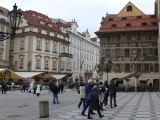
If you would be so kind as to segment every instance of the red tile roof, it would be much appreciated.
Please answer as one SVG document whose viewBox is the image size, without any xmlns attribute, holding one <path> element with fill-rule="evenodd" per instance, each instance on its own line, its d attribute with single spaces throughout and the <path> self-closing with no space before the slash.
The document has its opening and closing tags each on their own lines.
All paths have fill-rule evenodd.
<svg viewBox="0 0 160 120">
<path fill-rule="evenodd" d="M 102 18 L 101 26 L 99 30 L 99 31 L 96 32 L 96 34 L 102 33 L 119 32 L 132 31 L 136 31 L 153 30 L 158 30 L 157 20 L 154 15 L 135 16 L 123 17 L 116 17 L 116 15 L 108 15 L 104 18 Z"/>
<path fill-rule="evenodd" d="M 22 11 L 22 14 L 26 20 L 27 20 L 29 25 L 31 25 L 43 28 L 49 30 L 53 31 L 60 32 L 60 30 L 57 24 L 53 23 L 49 17 L 41 13 L 37 13 L 39 12 L 28 10 L 30 11 Z"/>
<path fill-rule="evenodd" d="M 8 14 L 9 10 L 1 6 L 0 7 L 0 14 L 5 15 L 3 16 L 8 16 Z"/>
</svg>

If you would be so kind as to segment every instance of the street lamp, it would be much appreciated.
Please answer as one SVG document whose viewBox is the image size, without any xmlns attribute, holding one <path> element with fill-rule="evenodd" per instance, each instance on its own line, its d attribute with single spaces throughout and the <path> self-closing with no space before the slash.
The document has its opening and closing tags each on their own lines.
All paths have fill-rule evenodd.
<svg viewBox="0 0 160 120">
<path fill-rule="evenodd" d="M 8 13 L 10 21 L 10 24 L 12 31 L 11 33 L 4 32 L 0 32 L 0 41 L 3 41 L 6 40 L 11 34 L 12 36 L 15 35 L 15 31 L 19 26 L 22 14 L 21 14 L 20 10 L 17 10 L 17 8 L 16 3 L 13 7 L 13 10 Z"/>
<path fill-rule="evenodd" d="M 112 63 L 113 64 L 111 60 L 109 59 L 106 65 L 107 78 L 107 83 L 108 81 L 108 74 L 112 67 Z"/>
</svg>

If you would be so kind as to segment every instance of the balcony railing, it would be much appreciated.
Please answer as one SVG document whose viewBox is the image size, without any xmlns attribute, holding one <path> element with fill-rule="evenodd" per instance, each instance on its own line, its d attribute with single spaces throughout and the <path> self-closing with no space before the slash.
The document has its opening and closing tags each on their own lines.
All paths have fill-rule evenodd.
<svg viewBox="0 0 160 120">
<path fill-rule="evenodd" d="M 61 53 L 60 52 L 59 57 L 66 57 L 73 58 L 73 55 L 68 53 Z"/>
</svg>

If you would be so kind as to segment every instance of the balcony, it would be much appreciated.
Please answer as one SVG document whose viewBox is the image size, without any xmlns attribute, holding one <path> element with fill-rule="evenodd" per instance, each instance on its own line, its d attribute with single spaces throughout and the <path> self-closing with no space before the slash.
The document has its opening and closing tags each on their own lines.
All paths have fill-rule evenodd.
<svg viewBox="0 0 160 120">
<path fill-rule="evenodd" d="M 73 55 L 68 53 L 61 53 L 60 52 L 59 57 L 66 57 L 73 58 Z"/>
</svg>

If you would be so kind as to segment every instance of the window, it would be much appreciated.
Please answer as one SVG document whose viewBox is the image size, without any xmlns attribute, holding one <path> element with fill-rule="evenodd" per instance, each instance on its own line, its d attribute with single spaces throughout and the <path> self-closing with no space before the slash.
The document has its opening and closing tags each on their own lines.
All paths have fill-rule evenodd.
<svg viewBox="0 0 160 120">
<path fill-rule="evenodd" d="M 144 22 L 143 24 L 142 22 L 142 26 L 146 26 L 148 24 Z"/>
<path fill-rule="evenodd" d="M 157 23 L 155 22 L 150 23 L 154 26 L 157 26 Z"/>
<path fill-rule="evenodd" d="M 57 52 L 57 43 L 55 41 L 53 44 L 53 52 Z"/>
<path fill-rule="evenodd" d="M 128 18 L 126 17 L 122 17 L 122 20 L 126 20 Z"/>
<path fill-rule="evenodd" d="M 53 70 L 57 70 L 57 58 L 53 58 L 52 61 L 52 68 Z"/>
<path fill-rule="evenodd" d="M 24 66 L 24 55 L 20 55 L 19 58 L 19 68 L 23 68 Z"/>
<path fill-rule="evenodd" d="M 0 60 L 4 59 L 3 58 L 3 51 L 0 51 Z"/>
<path fill-rule="evenodd" d="M 20 49 L 24 49 L 25 47 L 25 38 L 23 36 L 20 40 Z"/>
<path fill-rule="evenodd" d="M 39 38 L 38 40 L 37 38 L 36 48 L 37 50 L 41 50 L 42 42 L 43 41 Z"/>
<path fill-rule="evenodd" d="M 45 51 L 49 52 L 50 50 L 50 41 L 48 40 L 46 40 L 45 45 Z"/>
<path fill-rule="evenodd" d="M 141 16 L 137 16 L 137 19 L 141 19 L 143 17 Z"/>
<path fill-rule="evenodd" d="M 73 68 L 75 71 L 75 61 L 73 64 Z"/>
<path fill-rule="evenodd" d="M 112 28 L 114 28 L 118 26 L 116 24 L 112 24 Z"/>
<path fill-rule="evenodd" d="M 130 64 L 125 64 L 125 72 L 130 72 Z"/>
<path fill-rule="evenodd" d="M 131 24 L 129 23 L 126 24 L 127 27 L 131 27 Z"/>
<path fill-rule="evenodd" d="M 5 32 L 5 28 L 2 24 L 0 27 L 1 32 Z"/>
<path fill-rule="evenodd" d="M 41 56 L 36 56 L 36 61 L 35 65 L 36 69 L 41 69 Z"/>
<path fill-rule="evenodd" d="M 63 44 L 61 51 L 63 53 L 65 53 L 65 46 Z"/>
<path fill-rule="evenodd" d="M 154 49 L 152 48 L 148 48 L 148 56 L 150 56 L 154 55 Z"/>
<path fill-rule="evenodd" d="M 149 72 L 149 64 L 144 64 L 144 72 Z"/>
<path fill-rule="evenodd" d="M 71 70 L 72 66 L 71 67 L 71 62 L 69 61 L 67 61 L 66 66 L 66 70 Z"/>
<path fill-rule="evenodd" d="M 132 6 L 130 4 L 127 8 L 127 12 L 132 12 Z"/>
<path fill-rule="evenodd" d="M 49 57 L 45 57 L 44 60 L 44 67 L 45 69 L 49 69 Z"/>
<path fill-rule="evenodd" d="M 65 69 L 65 61 L 61 61 L 61 64 L 60 69 L 63 70 Z"/>
<path fill-rule="evenodd" d="M 113 19 L 111 18 L 108 19 L 109 21 L 113 21 Z"/>
</svg>

